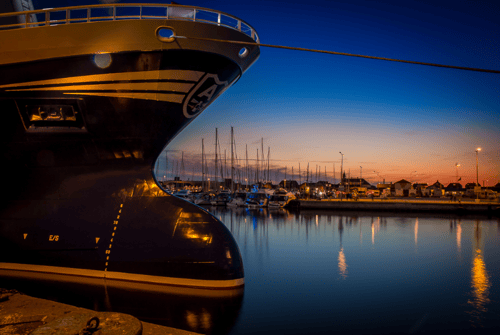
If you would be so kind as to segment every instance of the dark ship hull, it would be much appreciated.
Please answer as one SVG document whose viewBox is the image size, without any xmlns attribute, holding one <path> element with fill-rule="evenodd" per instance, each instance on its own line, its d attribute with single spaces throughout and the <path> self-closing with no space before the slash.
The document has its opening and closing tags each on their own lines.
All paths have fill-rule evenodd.
<svg viewBox="0 0 500 335">
<path fill-rule="evenodd" d="M 153 167 L 158 155 L 171 140 L 225 90 L 234 83 L 259 56 L 259 48 L 249 45 L 241 52 L 241 46 L 183 38 L 167 40 L 158 31 L 166 27 L 178 36 L 213 38 L 254 42 L 253 37 L 241 32 L 241 20 L 237 29 L 184 17 L 144 19 L 142 6 L 140 19 L 116 20 L 117 10 L 128 5 L 106 6 L 112 9 L 113 20 L 91 20 L 87 6 L 87 21 L 73 22 L 66 9 L 66 21 L 51 25 L 50 14 L 40 11 L 30 14 L 47 20 L 16 29 L 0 29 L 0 43 L 5 47 L 0 57 L 1 151 L 5 197 L 0 206 L 0 276 L 19 278 L 51 278 L 51 280 L 105 282 L 107 286 L 130 286 L 151 285 L 157 288 L 184 287 L 191 289 L 238 289 L 244 285 L 243 265 L 237 245 L 227 228 L 206 210 L 163 192 L 153 175 Z M 193 8 L 171 6 L 186 12 Z"/>
</svg>

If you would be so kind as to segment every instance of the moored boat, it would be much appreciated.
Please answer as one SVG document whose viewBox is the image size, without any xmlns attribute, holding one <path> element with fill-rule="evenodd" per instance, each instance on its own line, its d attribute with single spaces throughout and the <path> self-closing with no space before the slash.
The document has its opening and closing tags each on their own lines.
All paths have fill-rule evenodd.
<svg viewBox="0 0 500 335">
<path fill-rule="evenodd" d="M 237 191 L 236 191 L 232 194 L 231 199 L 227 204 L 227 206 L 232 207 L 241 207 L 245 205 L 246 198 L 247 196 L 247 192 L 239 190 Z"/>
<path fill-rule="evenodd" d="M 37 278 L 49 274 L 62 281 L 85 280 L 91 279 L 108 283 L 133 283 L 196 288 L 227 289 L 242 287 L 244 283 L 243 265 L 237 245 L 227 228 L 209 212 L 163 191 L 152 173 L 157 156 L 171 140 L 241 76 L 259 57 L 259 48 L 253 44 L 258 38 L 253 28 L 243 21 L 227 14 L 203 8 L 175 5 L 109 4 L 58 8 L 0 14 L 0 97 L 3 120 L 0 126 L 0 148 L 5 175 L 9 177 L 3 187 L 10 193 L 0 208 L 0 276 Z M 213 41 L 202 41 L 196 38 L 209 38 L 247 42 L 245 46 Z"/>
<path fill-rule="evenodd" d="M 294 200 L 296 198 L 293 193 L 281 188 L 276 190 L 275 191 L 270 197 L 268 206 L 271 208 L 283 208 L 288 205 L 290 201 Z"/>
<path fill-rule="evenodd" d="M 211 205 L 216 206 L 224 206 L 230 201 L 231 195 L 230 191 L 228 190 L 222 190 L 218 192 L 212 199 Z"/>
<path fill-rule="evenodd" d="M 273 191 L 268 189 L 260 189 L 257 191 L 248 193 L 245 202 L 245 206 L 252 209 L 257 208 L 267 207 L 269 202 L 269 198 L 271 194 L 272 196 Z"/>
</svg>

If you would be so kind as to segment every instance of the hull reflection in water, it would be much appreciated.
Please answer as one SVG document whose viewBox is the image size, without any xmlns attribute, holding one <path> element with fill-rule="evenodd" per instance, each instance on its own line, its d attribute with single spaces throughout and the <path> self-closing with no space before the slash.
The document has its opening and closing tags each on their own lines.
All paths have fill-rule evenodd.
<svg viewBox="0 0 500 335">
<path fill-rule="evenodd" d="M 25 294 L 99 311 L 111 311 L 133 315 L 142 321 L 204 334 L 228 334 L 239 316 L 243 298 L 244 288 L 229 290 L 197 289 L 163 286 L 141 285 L 136 284 L 130 285 L 123 282 L 115 282 L 110 285 L 105 285 L 92 279 L 86 280 L 76 279 L 72 282 L 58 282 L 56 276 L 44 275 L 39 278 L 35 286 L 29 278 L 8 279 L 4 276 L 0 280 L 0 287 L 13 287 Z"/>
</svg>

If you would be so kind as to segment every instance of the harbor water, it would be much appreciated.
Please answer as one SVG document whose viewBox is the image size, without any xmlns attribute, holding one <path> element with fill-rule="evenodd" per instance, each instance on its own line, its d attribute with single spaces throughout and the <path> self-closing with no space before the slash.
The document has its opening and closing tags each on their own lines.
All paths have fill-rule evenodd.
<svg viewBox="0 0 500 335">
<path fill-rule="evenodd" d="M 325 334 L 329 333 L 362 334 L 417 333 L 488 333 L 500 330 L 500 223 L 499 219 L 389 214 L 349 213 L 305 211 L 296 214 L 283 210 L 258 210 L 211 208 L 212 212 L 228 226 L 240 247 L 245 267 L 246 284 L 241 313 L 230 334 Z"/>
<path fill-rule="evenodd" d="M 145 321 L 206 334 L 364 334 L 440 334 L 444 333 L 467 334 L 499 333 L 500 327 L 500 219 L 496 218 L 430 214 L 347 212 L 313 210 L 294 212 L 284 210 L 207 207 L 232 233 L 239 247 L 244 263 L 245 285 L 243 292 L 225 297 L 211 291 L 202 297 L 174 290 L 167 294 L 137 292 L 133 289 L 91 288 L 81 283 L 74 285 L 47 282 L 35 285 L 17 281 L 13 283 L 0 282 L 0 287 L 13 287 L 28 294 L 95 310 L 107 310 L 131 314 Z"/>
</svg>

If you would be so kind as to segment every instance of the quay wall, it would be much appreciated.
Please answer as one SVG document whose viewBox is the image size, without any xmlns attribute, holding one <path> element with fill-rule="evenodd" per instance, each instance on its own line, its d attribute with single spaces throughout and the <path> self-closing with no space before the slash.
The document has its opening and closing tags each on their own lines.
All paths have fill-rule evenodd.
<svg viewBox="0 0 500 335">
<path fill-rule="evenodd" d="M 469 214 L 482 214 L 500 216 L 500 202 L 461 202 L 439 201 L 422 201 L 400 200 L 357 200 L 335 200 L 295 200 L 289 204 L 291 208 L 307 209 L 338 210 L 374 211 L 407 212 L 429 212 Z"/>
</svg>

